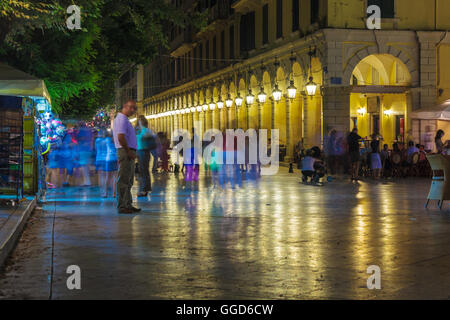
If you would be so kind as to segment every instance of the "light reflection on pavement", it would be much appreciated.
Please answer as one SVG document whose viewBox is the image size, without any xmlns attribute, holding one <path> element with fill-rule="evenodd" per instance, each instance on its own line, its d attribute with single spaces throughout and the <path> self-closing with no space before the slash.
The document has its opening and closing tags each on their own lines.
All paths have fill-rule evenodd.
<svg viewBox="0 0 450 320">
<path fill-rule="evenodd" d="M 115 200 L 101 198 L 96 188 L 66 188 L 49 192 L 42 212 L 35 214 L 5 271 L 0 277 L 0 298 L 47 298 L 49 291 L 48 275 L 51 264 L 51 222 L 55 212 L 54 278 L 52 286 L 54 299 L 113 299 L 369 299 L 450 298 L 450 221 L 448 211 L 439 212 L 433 206 L 427 211 L 423 207 L 429 184 L 427 179 L 407 179 L 386 183 L 369 181 L 353 184 L 347 181 L 337 181 L 318 188 L 301 184 L 298 174 L 291 175 L 283 169 L 277 176 L 267 176 L 260 179 L 243 179 L 241 186 L 212 188 L 209 177 L 201 176 L 199 184 L 186 185 L 181 175 L 159 174 L 153 177 L 153 193 L 146 199 L 141 199 L 136 203 L 144 212 L 133 216 L 117 214 Z M 66 267 L 72 264 L 80 265 L 82 272 L 82 291 L 69 291 L 66 287 Z M 382 290 L 367 290 L 368 265 L 379 265 L 382 272 Z"/>
</svg>

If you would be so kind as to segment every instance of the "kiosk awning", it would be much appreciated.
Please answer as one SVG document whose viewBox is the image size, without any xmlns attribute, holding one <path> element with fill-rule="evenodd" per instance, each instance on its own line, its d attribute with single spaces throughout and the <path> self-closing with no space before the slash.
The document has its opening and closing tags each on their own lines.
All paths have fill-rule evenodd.
<svg viewBox="0 0 450 320">
<path fill-rule="evenodd" d="M 414 111 L 410 113 L 410 117 L 413 119 L 430 120 L 450 120 L 450 100 L 448 100 L 443 103 L 429 108 L 422 108 Z"/>
<path fill-rule="evenodd" d="M 9 66 L 3 63 L 0 63 L 0 95 L 17 96 L 44 97 L 50 104 L 51 102 L 50 96 L 45 85 L 44 80 L 39 79 L 26 73 Z"/>
</svg>

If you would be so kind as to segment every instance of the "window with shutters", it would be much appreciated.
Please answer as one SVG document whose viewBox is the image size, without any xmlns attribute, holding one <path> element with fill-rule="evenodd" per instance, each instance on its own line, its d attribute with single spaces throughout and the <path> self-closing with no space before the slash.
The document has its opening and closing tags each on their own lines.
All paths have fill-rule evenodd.
<svg viewBox="0 0 450 320">
<path fill-rule="evenodd" d="M 277 0 L 276 3 L 276 37 L 277 39 L 282 37 L 283 35 L 283 30 L 282 26 L 283 22 L 283 15 L 282 0 Z M 314 0 L 316 1 L 318 0 Z"/>
<path fill-rule="evenodd" d="M 199 49 L 199 72 L 202 72 L 203 70 L 203 46 L 204 45 L 200 44 Z"/>
<path fill-rule="evenodd" d="M 319 0 L 312 0 L 310 1 L 311 15 L 311 24 L 318 23 L 319 21 Z"/>
<path fill-rule="evenodd" d="M 221 36 L 221 59 L 223 59 L 225 59 L 225 33 L 222 29 Z M 222 61 L 223 64 L 223 60 Z"/>
<path fill-rule="evenodd" d="M 213 54 L 212 52 L 213 57 L 211 58 L 213 58 L 212 63 L 214 67 L 218 64 L 216 63 L 217 57 L 217 40 L 216 36 L 214 36 L 213 41 L 213 49 L 212 47 Z"/>
<path fill-rule="evenodd" d="M 250 12 L 245 15 L 241 16 L 240 27 L 240 49 L 241 53 L 249 51 L 255 48 L 255 12 Z"/>
<path fill-rule="evenodd" d="M 292 0 L 292 32 L 299 30 L 299 1 L 301 0 Z"/>
<path fill-rule="evenodd" d="M 268 41 L 268 4 L 265 4 L 262 9 L 263 10 L 262 15 L 262 43 L 267 45 Z"/>
<path fill-rule="evenodd" d="M 381 18 L 394 18 L 395 16 L 395 0 L 367 0 L 367 6 L 376 5 L 380 7 L 381 11 Z"/>
<path fill-rule="evenodd" d="M 195 47 L 194 50 L 194 58 L 193 63 L 194 69 L 193 67 L 194 71 L 194 74 L 197 73 L 197 61 L 198 63 L 197 57 L 198 59 L 197 55 L 198 57 L 197 50 L 198 52 L 197 47 Z"/>
<path fill-rule="evenodd" d="M 209 68 L 210 57 L 209 52 L 210 47 L 209 45 L 209 41 L 210 40 L 206 41 L 206 46 L 205 51 L 206 49 L 206 53 L 205 57 L 206 55 L 205 65 L 206 65 L 205 69 L 208 70 Z"/>
<path fill-rule="evenodd" d="M 234 40 L 234 26 L 230 26 L 229 33 L 229 43 L 230 55 L 230 59 L 234 59 L 235 56 L 234 51 L 235 53 Z"/>
</svg>

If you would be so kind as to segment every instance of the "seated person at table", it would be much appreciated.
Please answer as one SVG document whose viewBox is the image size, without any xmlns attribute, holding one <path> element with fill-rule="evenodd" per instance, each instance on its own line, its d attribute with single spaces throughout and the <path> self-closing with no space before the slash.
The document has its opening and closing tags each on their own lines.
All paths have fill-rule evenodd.
<svg viewBox="0 0 450 320">
<path fill-rule="evenodd" d="M 422 162 L 427 161 L 426 156 L 427 154 L 425 150 L 425 146 L 424 145 L 420 145 L 419 148 L 419 162 Z"/>
<path fill-rule="evenodd" d="M 406 148 L 404 143 L 402 142 L 400 142 L 398 143 L 399 153 L 401 157 L 401 166 L 403 167 L 407 167 L 409 166 L 407 154 L 407 148 Z"/>
<path fill-rule="evenodd" d="M 450 155 L 450 140 L 447 140 L 444 145 L 443 148 L 442 154 L 445 155 Z"/>
<path fill-rule="evenodd" d="M 302 182 L 307 183 L 308 181 L 308 177 L 311 178 L 311 182 L 318 183 L 325 174 L 325 168 L 323 162 L 316 157 L 319 155 L 312 150 L 308 150 L 306 153 L 306 157 L 302 160 Z"/>
<path fill-rule="evenodd" d="M 413 141 L 409 141 L 408 144 L 407 154 L 407 158 L 409 163 L 412 163 L 412 158 L 415 153 L 419 153 L 419 149 L 415 146 Z"/>
<path fill-rule="evenodd" d="M 390 158 L 390 152 L 387 144 L 384 144 L 383 148 L 380 153 L 381 160 L 382 164 L 382 172 L 383 176 L 387 177 L 391 172 L 392 166 Z"/>
</svg>

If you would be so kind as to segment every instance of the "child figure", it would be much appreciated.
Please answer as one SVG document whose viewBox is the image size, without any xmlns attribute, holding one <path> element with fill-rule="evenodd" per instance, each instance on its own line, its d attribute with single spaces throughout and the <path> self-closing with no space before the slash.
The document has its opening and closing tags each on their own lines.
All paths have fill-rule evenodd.
<svg viewBox="0 0 450 320">
<path fill-rule="evenodd" d="M 311 178 L 311 183 L 315 184 L 319 183 L 320 179 L 325 176 L 325 169 L 324 165 L 321 160 L 317 158 L 317 154 L 314 154 L 313 150 L 307 150 L 306 155 L 302 161 L 302 183 L 308 183 L 308 178 Z"/>
</svg>

